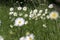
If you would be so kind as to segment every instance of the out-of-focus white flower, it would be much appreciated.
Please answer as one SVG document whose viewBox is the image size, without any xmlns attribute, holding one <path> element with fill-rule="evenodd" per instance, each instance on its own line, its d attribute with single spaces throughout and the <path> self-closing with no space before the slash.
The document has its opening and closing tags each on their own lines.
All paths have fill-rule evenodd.
<svg viewBox="0 0 60 40">
<path fill-rule="evenodd" d="M 20 18 L 16 18 L 14 25 L 15 26 L 23 26 L 25 24 L 25 20 L 24 19 L 19 17 Z"/>
<path fill-rule="evenodd" d="M 39 10 L 39 13 L 42 13 L 43 11 L 44 10 Z"/>
<path fill-rule="evenodd" d="M 50 13 L 49 16 L 51 19 L 57 19 L 59 16 L 58 12 L 54 11 Z"/>
<path fill-rule="evenodd" d="M 42 16 L 46 16 L 45 12 L 44 14 L 43 12 Z"/>
<path fill-rule="evenodd" d="M 28 24 L 28 21 L 25 21 L 25 24 Z"/>
<path fill-rule="evenodd" d="M 42 16 L 39 18 L 43 19 L 45 17 Z"/>
<path fill-rule="evenodd" d="M 21 37 L 21 38 L 18 39 L 20 40 L 25 40 L 25 37 Z"/>
<path fill-rule="evenodd" d="M 17 13 L 15 12 L 14 11 L 13 16 L 17 16 Z"/>
<path fill-rule="evenodd" d="M 53 8 L 54 7 L 53 4 L 49 4 L 48 8 Z"/>
<path fill-rule="evenodd" d="M 17 7 L 18 10 L 22 10 L 22 7 L 18 6 L 20 7 Z"/>
<path fill-rule="evenodd" d="M 23 10 L 26 11 L 27 11 L 27 7 L 23 7 Z"/>
<path fill-rule="evenodd" d="M 12 7 L 11 6 L 10 11 L 13 11 L 15 9 Z"/>
<path fill-rule="evenodd" d="M 40 12 L 39 14 L 38 12 L 37 16 L 41 16 Z"/>
<path fill-rule="evenodd" d="M 5 39 L 1 36 L 0 35 L 0 40 L 4 40 Z"/>
<path fill-rule="evenodd" d="M 35 9 L 33 10 L 33 14 L 35 14 L 39 11 L 36 9 Z"/>
<path fill-rule="evenodd" d="M 47 27 L 46 24 L 41 25 L 46 28 Z"/>
<path fill-rule="evenodd" d="M 25 40 L 34 40 L 34 36 L 35 35 L 31 34 L 27 36 L 26 36 Z"/>
<path fill-rule="evenodd" d="M 14 12 L 9 12 L 9 15 L 13 15 Z"/>
<path fill-rule="evenodd" d="M 28 17 L 28 14 L 25 14 L 24 17 Z"/>
<path fill-rule="evenodd" d="M 29 16 L 31 19 L 34 15 L 35 14 L 30 14 Z"/>
<path fill-rule="evenodd" d="M 22 16 L 24 14 L 20 13 L 19 12 L 19 16 Z"/>
<path fill-rule="evenodd" d="M 13 25 L 10 25 L 10 28 L 13 28 Z"/>
<path fill-rule="evenodd" d="M 48 14 L 46 17 L 48 20 L 50 18 Z"/>
<path fill-rule="evenodd" d="M 45 9 L 45 12 L 49 11 L 47 10 L 49 9 Z"/>
</svg>

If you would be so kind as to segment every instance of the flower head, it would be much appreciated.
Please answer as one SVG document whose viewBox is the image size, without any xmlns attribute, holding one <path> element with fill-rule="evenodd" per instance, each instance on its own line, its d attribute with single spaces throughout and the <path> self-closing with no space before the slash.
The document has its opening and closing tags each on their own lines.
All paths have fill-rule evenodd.
<svg viewBox="0 0 60 40">
<path fill-rule="evenodd" d="M 53 8 L 53 4 L 51 4 L 47 7 L 49 8 Z"/>
<path fill-rule="evenodd" d="M 49 17 L 52 19 L 57 19 L 59 15 L 58 12 L 54 11 L 50 13 Z"/>
<path fill-rule="evenodd" d="M 26 11 L 27 11 L 27 7 L 23 7 L 23 10 Z"/>
<path fill-rule="evenodd" d="M 11 6 L 10 11 L 13 11 L 15 9 L 12 7 Z"/>
<path fill-rule="evenodd" d="M 5 39 L 1 36 L 0 35 L 0 40 L 4 40 Z"/>
<path fill-rule="evenodd" d="M 16 18 L 14 25 L 17 26 L 23 26 L 25 24 L 25 20 L 24 19 L 19 17 L 20 18 Z"/>
<path fill-rule="evenodd" d="M 21 7 L 17 7 L 18 10 L 21 10 L 23 8 Z"/>
<path fill-rule="evenodd" d="M 25 40 L 34 40 L 34 36 L 35 35 L 31 34 L 27 36 L 26 36 Z"/>
</svg>

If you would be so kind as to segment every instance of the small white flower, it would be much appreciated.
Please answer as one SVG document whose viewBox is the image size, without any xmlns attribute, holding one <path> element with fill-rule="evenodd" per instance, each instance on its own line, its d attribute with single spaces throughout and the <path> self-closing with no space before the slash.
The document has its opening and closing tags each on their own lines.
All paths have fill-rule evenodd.
<svg viewBox="0 0 60 40">
<path fill-rule="evenodd" d="M 9 15 L 11 15 L 15 12 L 9 12 Z"/>
<path fill-rule="evenodd" d="M 41 16 L 40 12 L 39 14 L 38 12 L 37 16 Z"/>
<path fill-rule="evenodd" d="M 28 17 L 28 14 L 25 14 L 24 17 Z"/>
<path fill-rule="evenodd" d="M 23 7 L 23 10 L 26 11 L 27 11 L 27 7 Z"/>
<path fill-rule="evenodd" d="M 46 16 L 45 12 L 44 14 L 43 12 L 42 16 Z"/>
<path fill-rule="evenodd" d="M 16 18 L 14 25 L 15 26 L 23 26 L 25 24 L 25 20 L 24 19 L 19 17 L 20 18 Z"/>
<path fill-rule="evenodd" d="M 22 16 L 24 14 L 20 13 L 19 12 L 19 16 Z"/>
<path fill-rule="evenodd" d="M 25 21 L 25 24 L 28 24 L 28 21 Z"/>
<path fill-rule="evenodd" d="M 48 20 L 50 18 L 48 14 L 46 17 Z"/>
<path fill-rule="evenodd" d="M 59 16 L 58 12 L 54 11 L 50 13 L 49 16 L 51 19 L 57 19 Z"/>
<path fill-rule="evenodd" d="M 13 28 L 13 25 L 10 25 L 11 28 Z"/>
<path fill-rule="evenodd" d="M 10 11 L 13 11 L 15 9 L 12 7 L 11 6 Z"/>
<path fill-rule="evenodd" d="M 30 14 L 29 17 L 31 18 L 35 15 L 32 14 Z"/>
<path fill-rule="evenodd" d="M 49 11 L 47 10 L 49 9 L 45 9 L 45 12 Z"/>
<path fill-rule="evenodd" d="M 25 40 L 25 37 L 21 37 L 21 38 L 18 39 L 20 40 Z"/>
<path fill-rule="evenodd" d="M 26 36 L 25 40 L 34 40 L 34 36 L 35 35 L 31 34 L 27 36 Z"/>
<path fill-rule="evenodd" d="M 44 10 L 39 10 L 39 13 L 42 13 L 43 11 Z"/>
<path fill-rule="evenodd" d="M 4 40 L 5 39 L 1 36 L 0 35 L 0 40 Z"/>
<path fill-rule="evenodd" d="M 47 27 L 46 24 L 41 25 L 46 28 Z"/>
<path fill-rule="evenodd" d="M 22 7 L 17 7 L 18 10 L 22 10 Z"/>
<path fill-rule="evenodd" d="M 48 8 L 53 8 L 54 7 L 53 4 L 49 4 Z"/>
<path fill-rule="evenodd" d="M 39 11 L 36 9 L 35 9 L 33 10 L 33 14 L 35 14 Z"/>
<path fill-rule="evenodd" d="M 45 17 L 42 16 L 39 18 L 43 19 Z"/>
<path fill-rule="evenodd" d="M 13 15 L 16 16 L 17 16 L 17 13 L 15 11 Z"/>
</svg>

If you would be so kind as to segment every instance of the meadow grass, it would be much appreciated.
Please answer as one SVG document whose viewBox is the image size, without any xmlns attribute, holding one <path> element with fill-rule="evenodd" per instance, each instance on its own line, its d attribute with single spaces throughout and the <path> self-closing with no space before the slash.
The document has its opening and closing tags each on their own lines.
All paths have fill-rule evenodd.
<svg viewBox="0 0 60 40">
<path fill-rule="evenodd" d="M 1 5 L 0 8 L 0 20 L 2 21 L 2 25 L 0 27 L 0 35 L 3 36 L 4 39 L 7 40 L 19 40 L 20 37 L 25 36 L 26 32 L 29 32 L 34 34 L 35 36 L 35 40 L 60 40 L 60 19 L 54 20 L 37 20 L 37 21 L 33 19 L 31 20 L 30 20 L 27 18 L 26 20 L 30 21 L 28 24 L 21 27 L 16 27 L 10 28 L 9 24 L 10 25 L 12 23 L 9 18 L 9 8 L 11 7 Z M 41 25 L 44 23 L 48 24 L 47 25 L 47 27 L 45 28 Z M 38 8 L 43 9 L 45 8 L 43 7 L 39 8 L 41 7 L 37 8 L 40 9 Z M 12 33 L 14 34 L 10 34 L 10 31 L 14 32 Z M 28 11 L 29 11 L 29 10 L 28 9 Z M 24 11 L 24 13 L 25 13 L 25 12 Z M 27 11 L 27 13 L 28 13 L 28 12 Z"/>
</svg>

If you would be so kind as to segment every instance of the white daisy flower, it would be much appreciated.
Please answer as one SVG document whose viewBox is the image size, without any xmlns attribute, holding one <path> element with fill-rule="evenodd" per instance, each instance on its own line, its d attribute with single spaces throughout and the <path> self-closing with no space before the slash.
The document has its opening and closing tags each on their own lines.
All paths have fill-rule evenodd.
<svg viewBox="0 0 60 40">
<path fill-rule="evenodd" d="M 14 25 L 15 26 L 23 26 L 25 23 L 25 19 L 18 17 L 20 18 L 16 18 Z"/>
<path fill-rule="evenodd" d="M 39 11 L 36 9 L 35 9 L 33 10 L 33 14 L 35 14 Z"/>
<path fill-rule="evenodd" d="M 59 16 L 58 12 L 54 11 L 50 13 L 49 16 L 51 19 L 57 19 Z"/>
<path fill-rule="evenodd" d="M 13 28 L 13 25 L 10 25 L 10 28 Z"/>
<path fill-rule="evenodd" d="M 46 28 L 47 27 L 46 24 L 41 25 Z"/>
<path fill-rule="evenodd" d="M 34 36 L 35 35 L 31 34 L 27 36 L 26 36 L 25 40 L 34 40 Z"/>
<path fill-rule="evenodd" d="M 0 35 L 0 40 L 4 40 L 5 39 L 1 36 Z"/>
<path fill-rule="evenodd" d="M 35 14 L 30 14 L 29 16 L 31 19 L 34 15 Z"/>
<path fill-rule="evenodd" d="M 28 14 L 25 14 L 24 17 L 28 17 Z"/>
<path fill-rule="evenodd" d="M 27 7 L 23 7 L 23 10 L 26 11 L 27 11 Z"/>
<path fill-rule="evenodd" d="M 48 20 L 50 18 L 48 14 L 46 17 Z"/>
<path fill-rule="evenodd" d="M 43 12 L 42 16 L 46 16 L 45 12 L 44 14 Z"/>
<path fill-rule="evenodd" d="M 22 7 L 17 7 L 18 10 L 22 10 Z"/>
<path fill-rule="evenodd" d="M 39 13 L 42 13 L 43 11 L 44 10 L 39 10 Z"/>
<path fill-rule="evenodd" d="M 28 21 L 25 21 L 25 24 L 28 24 Z"/>
<path fill-rule="evenodd" d="M 13 16 L 17 16 L 17 13 L 15 12 L 14 11 Z"/>
<path fill-rule="evenodd" d="M 41 16 L 40 12 L 39 14 L 38 12 L 37 16 Z"/>
<path fill-rule="evenodd" d="M 45 17 L 42 16 L 39 18 L 43 19 Z"/>
<path fill-rule="evenodd" d="M 9 15 L 13 15 L 14 12 L 9 12 Z"/>
<path fill-rule="evenodd" d="M 25 37 L 21 37 L 21 38 L 18 39 L 20 40 L 25 40 Z"/>
<path fill-rule="evenodd" d="M 15 9 L 12 7 L 11 6 L 10 11 L 13 11 Z"/>
<path fill-rule="evenodd" d="M 49 4 L 48 8 L 53 8 L 54 7 L 53 4 Z"/>
</svg>

